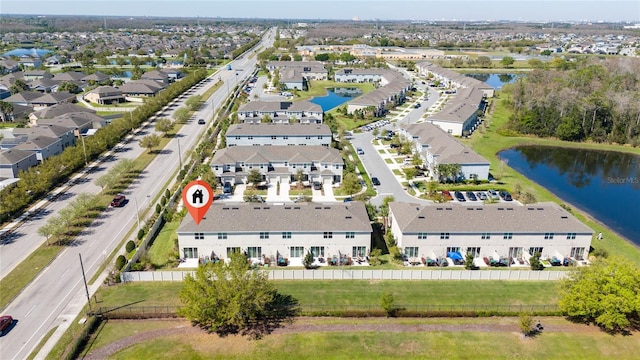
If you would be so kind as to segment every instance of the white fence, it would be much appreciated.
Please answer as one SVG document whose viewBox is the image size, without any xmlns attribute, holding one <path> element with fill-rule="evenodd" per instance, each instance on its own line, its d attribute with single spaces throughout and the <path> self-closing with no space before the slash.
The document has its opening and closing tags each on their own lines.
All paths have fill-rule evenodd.
<svg viewBox="0 0 640 360">
<path fill-rule="evenodd" d="M 270 280 L 494 280 L 517 281 L 556 281 L 567 277 L 567 271 L 541 271 L 519 270 L 482 270 L 476 271 L 464 270 L 364 270 L 260 270 L 267 273 Z M 154 271 L 150 272 L 122 272 L 122 282 L 151 281 L 182 281 L 187 274 L 192 274 L 196 271 Z"/>
</svg>

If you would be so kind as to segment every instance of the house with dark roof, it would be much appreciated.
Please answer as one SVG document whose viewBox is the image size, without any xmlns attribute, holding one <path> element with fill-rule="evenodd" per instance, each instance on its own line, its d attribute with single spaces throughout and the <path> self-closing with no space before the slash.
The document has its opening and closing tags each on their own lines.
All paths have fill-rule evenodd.
<svg viewBox="0 0 640 360">
<path fill-rule="evenodd" d="M 314 146 L 319 145 L 327 147 L 331 145 L 332 135 L 330 128 L 324 124 L 284 123 L 243 123 L 230 125 L 225 135 L 227 147 L 238 146 L 282 146 L 297 145 Z"/>
<path fill-rule="evenodd" d="M 4 100 L 6 102 L 16 105 L 28 106 L 32 106 L 32 101 L 42 96 L 43 94 L 39 92 L 31 91 L 25 91 L 18 93 L 14 94 Z"/>
<path fill-rule="evenodd" d="M 530 258 L 536 253 L 541 253 L 541 258 L 550 259 L 555 258 L 562 261 L 566 258 L 583 260 L 587 258 L 594 231 L 585 225 L 566 210 L 557 204 L 552 202 L 521 206 L 522 205 L 501 203 L 481 206 L 470 206 L 450 204 L 421 205 L 408 203 L 392 202 L 389 206 L 390 228 L 396 242 L 407 258 L 426 259 L 423 263 L 450 258 L 456 253 L 463 259 L 469 253 L 475 258 L 474 263 L 479 266 L 485 266 L 494 262 L 506 261 L 506 265 L 518 265 L 527 266 Z"/>
<path fill-rule="evenodd" d="M 307 101 L 285 102 L 277 102 L 259 101 L 255 100 L 247 103 L 240 106 L 238 110 L 238 116 L 242 122 L 249 123 L 260 123 L 266 118 L 270 119 L 270 122 L 277 123 L 288 123 L 292 122 L 309 123 L 322 123 L 323 119 L 323 111 L 321 106 Z"/>
<path fill-rule="evenodd" d="M 370 251 L 372 230 L 364 203 L 358 202 L 335 204 L 304 203 L 288 204 L 263 204 L 243 203 L 231 204 L 214 202 L 200 223 L 196 224 L 190 216 L 185 217 L 177 231 L 180 257 L 184 259 L 219 260 L 228 259 L 233 251 L 245 252 L 251 261 L 261 262 L 267 259 L 274 265 L 278 259 L 287 259 L 288 265 L 301 266 L 306 253 L 311 253 L 317 264 L 328 264 L 327 259 L 347 257 L 364 260 Z"/>
<path fill-rule="evenodd" d="M 85 112 L 95 114 L 96 112 L 95 110 L 74 104 L 65 102 L 57 104 L 32 112 L 29 116 L 32 125 L 36 124 L 37 120 L 47 118 L 53 118 L 57 116 L 63 115 L 67 113 L 81 112 Z"/>
<path fill-rule="evenodd" d="M 0 179 L 5 178 L 18 178 L 20 171 L 25 171 L 31 167 L 37 165 L 38 161 L 35 152 L 13 149 L 7 150 L 0 150 Z"/>
<path fill-rule="evenodd" d="M 83 97 L 87 101 L 98 104 L 103 105 L 107 104 L 120 103 L 125 101 L 124 95 L 120 89 L 109 86 L 100 86 L 86 93 Z"/>
<path fill-rule="evenodd" d="M 72 128 L 76 137 L 90 129 L 98 129 L 107 125 L 107 120 L 93 113 L 83 112 L 75 112 L 73 113 L 67 113 L 51 118 L 40 119 L 35 123 L 38 125 L 56 125 L 64 127 Z"/>
<path fill-rule="evenodd" d="M 153 96 L 162 90 L 166 87 L 166 85 L 157 81 L 153 80 L 143 80 L 141 79 L 127 82 L 117 88 L 122 92 L 124 96 L 129 96 L 138 97 L 142 96 L 147 97 Z"/>
<path fill-rule="evenodd" d="M 17 150 L 21 150 L 30 151 L 34 152 L 39 163 L 43 161 L 52 156 L 58 155 L 62 152 L 63 148 L 61 139 L 52 137 L 42 136 L 38 136 L 34 137 L 29 137 L 26 141 L 16 145 L 13 149 Z"/>
<path fill-rule="evenodd" d="M 429 174 L 437 176 L 437 169 L 439 164 L 458 164 L 461 168 L 460 179 L 465 180 L 477 179 L 480 180 L 488 180 L 490 164 L 488 160 L 484 158 L 436 125 L 427 122 L 421 123 L 411 124 L 400 129 L 399 132 L 406 139 L 413 143 L 414 151 L 418 153 L 426 166 L 429 170 Z"/>
<path fill-rule="evenodd" d="M 360 82 L 373 82 L 377 83 L 379 87 L 373 91 L 362 95 L 352 100 L 347 103 L 347 112 L 351 114 L 358 110 L 371 109 L 375 116 L 383 116 L 392 108 L 405 102 L 406 93 L 411 87 L 411 81 L 403 76 L 398 71 L 385 69 L 344 69 L 335 73 L 335 81 L 349 83 Z"/>
<path fill-rule="evenodd" d="M 337 149 L 323 146 L 307 146 L 295 145 L 293 146 L 234 146 L 216 151 L 211 162 L 211 166 L 216 177 L 223 183 L 228 182 L 232 184 L 241 183 L 246 183 L 249 172 L 253 169 L 257 169 L 263 177 L 264 181 L 274 184 L 278 183 L 285 184 L 295 181 L 295 177 L 299 169 L 303 171 L 303 181 L 317 181 L 322 183 L 337 184 L 341 183 L 344 163 L 340 153 Z"/>
<path fill-rule="evenodd" d="M 87 83 L 105 84 L 110 81 L 110 77 L 107 75 L 98 71 L 92 74 L 87 75 L 82 78 L 81 81 Z"/>
<path fill-rule="evenodd" d="M 61 140 L 62 148 L 75 145 L 74 129 L 73 128 L 52 124 L 47 125 L 39 125 L 22 128 L 14 128 L 12 132 L 16 136 L 23 135 L 32 138 L 41 136 L 57 138 Z"/>
<path fill-rule="evenodd" d="M 41 96 L 32 100 L 31 100 L 30 104 L 37 110 L 50 106 L 66 102 L 71 103 L 76 101 L 76 95 L 66 91 L 60 91 L 58 92 L 41 94 Z"/>
</svg>

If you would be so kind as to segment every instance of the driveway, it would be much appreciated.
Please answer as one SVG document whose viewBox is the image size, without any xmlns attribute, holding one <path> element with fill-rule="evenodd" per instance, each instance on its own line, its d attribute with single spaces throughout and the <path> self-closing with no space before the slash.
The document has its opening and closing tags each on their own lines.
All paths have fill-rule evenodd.
<svg viewBox="0 0 640 360">
<path fill-rule="evenodd" d="M 280 191 L 278 195 L 277 184 L 269 184 L 268 186 L 266 202 L 291 202 L 289 195 L 289 184 L 284 184 L 280 186 Z"/>
<path fill-rule="evenodd" d="M 328 183 L 324 183 L 322 187 L 322 190 L 316 190 L 312 188 L 312 193 L 313 198 L 312 201 L 315 202 L 335 202 L 337 201 L 334 195 L 333 190 L 332 184 Z M 324 191 L 324 195 L 322 194 Z"/>
</svg>

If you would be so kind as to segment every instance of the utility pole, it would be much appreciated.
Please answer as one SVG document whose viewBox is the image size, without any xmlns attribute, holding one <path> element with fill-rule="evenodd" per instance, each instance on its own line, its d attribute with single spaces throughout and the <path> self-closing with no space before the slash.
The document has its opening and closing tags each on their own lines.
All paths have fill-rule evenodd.
<svg viewBox="0 0 640 360">
<path fill-rule="evenodd" d="M 182 169 L 182 160 L 180 144 L 179 138 L 178 140 L 177 138 L 178 152 L 180 164 L 180 169 Z"/>
<path fill-rule="evenodd" d="M 91 303 L 88 289 L 85 272 L 84 270 L 82 258 L 80 253 L 79 252 L 79 256 L 82 274 L 85 288 L 86 295 L 88 303 L 89 310 L 91 310 Z"/>
</svg>

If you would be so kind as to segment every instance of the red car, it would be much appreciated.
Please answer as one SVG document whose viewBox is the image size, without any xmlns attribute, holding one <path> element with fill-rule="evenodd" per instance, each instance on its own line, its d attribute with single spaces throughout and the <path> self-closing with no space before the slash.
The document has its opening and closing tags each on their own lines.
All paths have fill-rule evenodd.
<svg viewBox="0 0 640 360">
<path fill-rule="evenodd" d="M 0 335 L 4 333 L 11 325 L 13 321 L 13 319 L 11 316 L 7 315 L 3 316 L 0 316 Z"/>
<path fill-rule="evenodd" d="M 116 195 L 112 201 L 111 204 L 112 207 L 123 207 L 126 202 L 126 197 L 123 195 Z"/>
<path fill-rule="evenodd" d="M 445 190 L 441 192 L 443 193 L 442 194 L 445 199 L 446 200 L 448 201 L 453 200 L 453 197 L 450 192 L 451 191 Z"/>
</svg>

